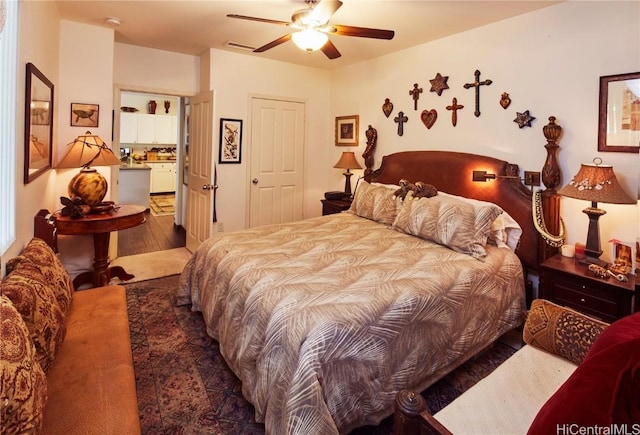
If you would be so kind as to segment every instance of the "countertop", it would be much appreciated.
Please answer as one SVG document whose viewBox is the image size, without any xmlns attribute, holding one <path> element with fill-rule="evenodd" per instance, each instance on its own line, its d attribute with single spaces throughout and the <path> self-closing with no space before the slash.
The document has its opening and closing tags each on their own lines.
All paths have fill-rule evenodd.
<svg viewBox="0 0 640 435">
<path fill-rule="evenodd" d="M 151 170 L 151 167 L 144 163 L 134 162 L 132 163 L 123 163 L 120 165 L 120 169 L 123 170 Z"/>
</svg>

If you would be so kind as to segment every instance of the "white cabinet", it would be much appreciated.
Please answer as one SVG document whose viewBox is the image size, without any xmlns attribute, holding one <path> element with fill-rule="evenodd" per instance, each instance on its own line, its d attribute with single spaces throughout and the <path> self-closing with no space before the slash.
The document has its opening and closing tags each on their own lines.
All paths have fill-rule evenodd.
<svg viewBox="0 0 640 435">
<path fill-rule="evenodd" d="M 150 186 L 150 193 L 156 193 L 175 192 L 176 184 L 176 162 L 146 162 L 151 167 Z"/>
<path fill-rule="evenodd" d="M 121 113 L 120 140 L 121 144 L 127 143 L 150 144 L 177 144 L 177 117 L 172 115 L 139 114 L 123 112 Z"/>
</svg>

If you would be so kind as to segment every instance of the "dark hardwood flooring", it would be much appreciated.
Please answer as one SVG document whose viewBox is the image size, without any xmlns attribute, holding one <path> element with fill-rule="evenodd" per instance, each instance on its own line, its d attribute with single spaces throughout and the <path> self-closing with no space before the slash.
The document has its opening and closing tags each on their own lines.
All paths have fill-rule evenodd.
<svg viewBox="0 0 640 435">
<path fill-rule="evenodd" d="M 186 234 L 184 228 L 174 225 L 174 215 L 154 216 L 151 212 L 147 211 L 146 216 L 146 222 L 136 227 L 118 232 L 118 255 L 119 257 L 159 251 L 182 247 L 186 246 Z"/>
</svg>

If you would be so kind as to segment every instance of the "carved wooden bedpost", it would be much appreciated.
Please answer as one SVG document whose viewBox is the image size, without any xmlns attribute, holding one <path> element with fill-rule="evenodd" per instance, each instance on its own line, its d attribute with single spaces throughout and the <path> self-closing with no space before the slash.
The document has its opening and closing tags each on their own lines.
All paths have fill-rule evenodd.
<svg viewBox="0 0 640 435">
<path fill-rule="evenodd" d="M 559 147 L 557 142 L 562 133 L 562 127 L 556 124 L 556 118 L 553 116 L 549 116 L 549 124 L 543 127 L 543 133 L 548 142 L 545 146 L 547 152 L 547 156 L 542 171 L 542 180 L 546 188 L 542 193 L 542 205 L 544 218 L 548 231 L 552 234 L 559 234 L 560 230 L 560 198 L 557 193 L 557 189 L 561 182 L 561 175 L 559 166 L 556 158 L 556 154 Z M 551 247 L 541 238 L 539 250 L 540 262 L 558 253 L 558 248 Z"/>
<path fill-rule="evenodd" d="M 377 142 L 377 130 L 370 125 L 369 125 L 366 133 L 367 141 L 367 145 L 365 150 L 362 156 L 364 158 L 365 166 L 364 177 L 368 177 L 373 171 L 374 159 L 374 153 Z"/>
</svg>

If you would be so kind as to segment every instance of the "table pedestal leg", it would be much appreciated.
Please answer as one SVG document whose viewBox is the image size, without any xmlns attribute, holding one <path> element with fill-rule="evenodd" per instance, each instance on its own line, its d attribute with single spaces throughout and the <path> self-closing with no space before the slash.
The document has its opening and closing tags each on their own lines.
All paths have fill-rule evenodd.
<svg viewBox="0 0 640 435">
<path fill-rule="evenodd" d="M 73 281 L 75 289 L 79 288 L 82 285 L 91 283 L 95 287 L 99 287 L 107 285 L 112 277 L 117 277 L 123 281 L 131 279 L 135 276 L 126 272 L 123 267 L 119 266 L 109 267 L 109 258 L 108 253 L 110 232 L 104 233 L 97 233 L 93 235 L 94 241 L 94 270 L 91 272 L 85 272 L 77 276 Z"/>
</svg>

